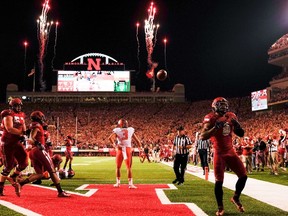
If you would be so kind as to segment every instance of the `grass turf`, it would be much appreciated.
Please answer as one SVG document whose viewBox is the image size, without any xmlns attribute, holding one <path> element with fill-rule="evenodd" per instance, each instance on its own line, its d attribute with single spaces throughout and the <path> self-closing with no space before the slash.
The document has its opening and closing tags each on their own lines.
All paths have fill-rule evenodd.
<svg viewBox="0 0 288 216">
<path fill-rule="evenodd" d="M 64 190 L 73 191 L 78 187 L 84 184 L 115 184 L 115 157 L 74 157 L 72 168 L 75 170 L 75 176 L 70 179 L 62 179 L 61 184 Z M 207 215 L 215 215 L 217 208 L 216 202 L 214 196 L 214 184 L 194 176 L 187 174 L 185 176 L 185 185 L 178 186 L 178 190 L 165 190 L 165 193 L 171 202 L 192 202 L 199 206 Z M 133 176 L 134 184 L 162 184 L 160 183 L 170 184 L 175 178 L 175 176 L 172 168 L 160 163 L 147 163 L 149 162 L 140 163 L 139 158 L 134 156 L 133 161 Z M 288 213 L 279 209 L 244 195 L 240 196 L 245 209 L 245 216 L 260 216 L 267 215 L 271 216 L 288 215 Z M 256 172 L 249 174 L 249 178 L 254 178 L 280 184 L 287 185 L 288 180 L 287 171 L 285 172 L 281 171 L 278 176 L 269 175 L 269 171 L 268 169 L 263 172 Z M 232 205 L 229 200 L 234 191 L 224 188 L 224 197 L 225 215 L 239 215 L 234 205 Z M 0 205 L 0 215 L 15 216 L 22 215 Z M 123 162 L 121 183 L 126 184 L 128 183 L 126 171 L 124 163 Z M 49 180 L 42 180 L 42 186 L 48 186 L 52 182 Z"/>
</svg>

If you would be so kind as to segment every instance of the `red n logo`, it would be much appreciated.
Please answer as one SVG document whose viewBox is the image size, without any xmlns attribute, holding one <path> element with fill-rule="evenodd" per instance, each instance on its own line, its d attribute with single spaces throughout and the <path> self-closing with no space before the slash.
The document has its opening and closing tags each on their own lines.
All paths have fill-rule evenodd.
<svg viewBox="0 0 288 216">
<path fill-rule="evenodd" d="M 87 61 L 88 61 L 88 65 L 87 70 L 91 70 L 89 71 L 93 70 L 94 67 L 94 70 L 101 70 L 100 64 L 101 60 L 101 58 L 96 58 L 95 61 L 96 59 L 96 63 L 92 58 L 88 58 Z"/>
</svg>

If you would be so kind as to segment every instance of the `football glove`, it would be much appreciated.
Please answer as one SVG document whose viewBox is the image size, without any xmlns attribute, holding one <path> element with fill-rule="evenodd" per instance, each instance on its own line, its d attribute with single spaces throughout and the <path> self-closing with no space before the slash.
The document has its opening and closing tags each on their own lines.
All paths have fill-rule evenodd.
<svg viewBox="0 0 288 216">
<path fill-rule="evenodd" d="M 241 128 L 240 124 L 236 119 L 232 118 L 231 121 L 231 122 L 235 128 Z"/>
<path fill-rule="evenodd" d="M 240 127 L 238 128 L 234 128 L 234 132 L 237 136 L 242 137 L 244 136 L 245 131 Z"/>
<path fill-rule="evenodd" d="M 225 122 L 221 121 L 216 121 L 215 126 L 216 129 L 219 129 L 224 127 Z"/>
</svg>

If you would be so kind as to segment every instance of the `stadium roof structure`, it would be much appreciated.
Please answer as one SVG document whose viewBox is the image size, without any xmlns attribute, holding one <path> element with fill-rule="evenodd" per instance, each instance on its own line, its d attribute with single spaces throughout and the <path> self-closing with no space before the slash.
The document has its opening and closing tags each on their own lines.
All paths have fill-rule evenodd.
<svg viewBox="0 0 288 216">
<path fill-rule="evenodd" d="M 269 60 L 268 58 L 268 63 L 271 64 L 282 67 L 284 67 L 288 66 L 288 34 L 285 34 L 273 44 L 272 45 L 268 50 Z"/>
</svg>

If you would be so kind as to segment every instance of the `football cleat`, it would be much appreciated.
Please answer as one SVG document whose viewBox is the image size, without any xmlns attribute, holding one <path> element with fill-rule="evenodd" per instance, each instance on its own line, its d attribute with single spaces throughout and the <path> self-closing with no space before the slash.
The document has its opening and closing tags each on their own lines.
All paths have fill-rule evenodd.
<svg viewBox="0 0 288 216">
<path fill-rule="evenodd" d="M 216 211 L 216 216 L 223 216 L 224 214 L 224 209 L 218 209 L 217 213 Z"/>
<path fill-rule="evenodd" d="M 176 179 L 173 181 L 171 182 L 174 184 L 175 184 L 180 180 Z"/>
<path fill-rule="evenodd" d="M 72 195 L 68 193 L 67 193 L 64 191 L 60 192 L 62 193 L 58 193 L 58 197 L 69 197 Z"/>
<path fill-rule="evenodd" d="M 38 184 L 38 185 L 42 184 L 42 180 L 41 179 L 37 179 L 39 180 L 35 180 L 35 181 L 31 183 L 34 184 Z"/>
<path fill-rule="evenodd" d="M 112 186 L 115 188 L 119 188 L 121 186 L 119 185 L 121 184 L 117 183 Z"/>
<path fill-rule="evenodd" d="M 133 185 L 129 185 L 129 189 L 137 189 L 137 187 L 136 186 L 132 184 Z"/>
<path fill-rule="evenodd" d="M 243 206 L 242 205 L 239 200 L 237 201 L 232 197 L 230 200 L 237 208 L 239 212 L 244 212 L 245 211 Z"/>
<path fill-rule="evenodd" d="M 16 182 L 12 185 L 15 189 L 15 192 L 18 197 L 20 197 L 21 189 L 21 185 L 17 182 Z"/>
</svg>

